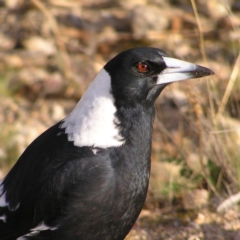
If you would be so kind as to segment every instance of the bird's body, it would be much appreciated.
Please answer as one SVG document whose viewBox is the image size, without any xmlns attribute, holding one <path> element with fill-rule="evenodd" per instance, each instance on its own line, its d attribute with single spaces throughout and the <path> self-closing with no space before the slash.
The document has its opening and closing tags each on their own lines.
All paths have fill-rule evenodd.
<svg viewBox="0 0 240 240">
<path fill-rule="evenodd" d="M 122 240 L 127 235 L 140 213 L 146 197 L 150 171 L 150 163 L 152 128 L 154 117 L 154 101 L 166 85 L 172 81 L 181 80 L 192 77 L 199 77 L 212 74 L 208 69 L 194 65 L 183 65 L 189 69 L 176 73 L 174 67 L 169 67 L 171 60 L 165 53 L 160 50 L 152 48 L 138 48 L 123 52 L 106 64 L 104 68 L 97 76 L 85 94 L 70 115 L 49 129 L 32 142 L 21 156 L 16 164 L 2 182 L 0 186 L 0 240 L 7 240 L 20 239 L 63 240 Z M 163 73 L 171 74 L 165 70 L 173 68 L 173 80 L 166 80 Z"/>
</svg>

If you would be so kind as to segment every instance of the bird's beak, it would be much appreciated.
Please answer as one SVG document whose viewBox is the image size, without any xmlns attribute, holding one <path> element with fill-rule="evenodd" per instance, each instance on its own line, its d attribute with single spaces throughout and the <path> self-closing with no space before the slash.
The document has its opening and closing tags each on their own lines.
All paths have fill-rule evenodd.
<svg viewBox="0 0 240 240">
<path fill-rule="evenodd" d="M 194 78 L 198 78 L 210 75 L 213 75 L 214 73 L 213 71 L 207 68 L 191 63 L 172 58 L 168 57 L 162 57 L 167 67 L 167 68 L 162 71 L 157 80 L 157 84 L 163 84 Z"/>
</svg>

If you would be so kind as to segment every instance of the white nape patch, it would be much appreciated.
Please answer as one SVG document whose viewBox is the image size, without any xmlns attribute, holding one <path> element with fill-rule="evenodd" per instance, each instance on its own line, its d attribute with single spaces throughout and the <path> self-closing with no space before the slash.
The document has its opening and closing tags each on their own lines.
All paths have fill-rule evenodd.
<svg viewBox="0 0 240 240">
<path fill-rule="evenodd" d="M 68 140 L 74 142 L 74 145 L 79 147 L 86 146 L 90 146 L 103 148 L 114 147 L 120 146 L 124 144 L 124 140 L 120 134 L 116 124 L 119 121 L 115 115 L 116 111 L 116 108 L 114 104 L 114 99 L 111 93 L 111 81 L 110 76 L 105 69 L 102 69 L 93 81 L 85 93 L 69 116 L 64 119 L 62 124 L 59 128 L 65 129 L 65 133 L 68 134 Z"/>
<path fill-rule="evenodd" d="M 184 61 L 179 60 L 174 58 L 166 57 L 162 57 L 167 67 L 168 68 L 164 69 L 158 77 L 157 84 L 162 84 L 167 83 L 184 80 L 191 79 L 189 78 L 194 78 L 193 72 L 196 70 L 197 70 L 197 65 L 195 64 Z"/>
</svg>

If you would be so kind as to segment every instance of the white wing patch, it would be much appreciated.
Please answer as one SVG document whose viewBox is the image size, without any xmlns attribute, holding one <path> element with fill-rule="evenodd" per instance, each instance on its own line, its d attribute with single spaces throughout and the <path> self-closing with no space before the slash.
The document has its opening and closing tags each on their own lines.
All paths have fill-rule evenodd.
<svg viewBox="0 0 240 240">
<path fill-rule="evenodd" d="M 24 240 L 27 238 L 25 237 L 30 237 L 38 235 L 41 231 L 50 230 L 52 231 L 57 229 L 59 227 L 52 227 L 48 226 L 43 222 L 40 223 L 35 227 L 29 230 L 31 231 L 31 232 L 25 235 L 18 238 L 16 239 L 19 240 Z"/>
<path fill-rule="evenodd" d="M 5 193 L 1 195 L 0 198 L 0 207 L 4 207 L 8 206 L 8 203 L 6 201 L 6 193 Z"/>
<path fill-rule="evenodd" d="M 3 180 L 1 180 L 0 183 L 0 207 L 7 207 L 8 205 L 5 198 L 5 194 L 3 194 L 3 189 L 4 191 L 3 186 Z M 0 216 L 0 220 L 3 220 L 1 221 L 6 222 L 6 216 L 5 214 Z"/>
<path fill-rule="evenodd" d="M 68 133 L 68 141 L 73 141 L 75 146 L 90 146 L 103 148 L 114 147 L 120 146 L 124 144 L 124 140 L 120 134 L 117 126 L 116 125 L 119 121 L 115 115 L 116 111 L 116 108 L 114 104 L 114 99 L 111 93 L 111 80 L 110 75 L 103 68 L 96 77 L 74 109 L 69 116 L 65 118 L 63 124 L 59 127 L 65 129 L 65 133 Z"/>
<path fill-rule="evenodd" d="M 42 231 L 47 230 L 52 228 L 48 226 L 43 222 L 42 222 L 34 228 L 30 229 L 31 232 L 38 231 Z"/>
<path fill-rule="evenodd" d="M 35 236 L 39 234 L 39 231 L 34 231 L 36 232 L 32 232 L 30 233 L 25 235 L 18 238 L 16 239 L 19 240 L 26 240 L 26 237 L 31 237 Z"/>
<path fill-rule="evenodd" d="M 15 206 L 12 206 L 7 202 L 6 197 L 6 190 L 4 193 L 4 189 L 3 180 L 1 180 L 0 183 L 0 207 L 9 207 L 7 208 L 11 211 L 13 211 L 17 210 L 20 204 L 19 203 Z M 0 220 L 4 221 L 5 223 L 7 219 L 7 216 L 5 215 L 1 215 L 0 218 Z"/>
<path fill-rule="evenodd" d="M 4 193 L 3 194 L 4 190 L 3 180 L 1 180 L 0 183 L 0 207 L 7 207 L 8 205 L 8 203 L 6 201 L 6 192 Z"/>
<path fill-rule="evenodd" d="M 1 220 L 6 223 L 6 215 L 5 214 L 1 216 L 0 215 L 0 220 Z"/>
</svg>

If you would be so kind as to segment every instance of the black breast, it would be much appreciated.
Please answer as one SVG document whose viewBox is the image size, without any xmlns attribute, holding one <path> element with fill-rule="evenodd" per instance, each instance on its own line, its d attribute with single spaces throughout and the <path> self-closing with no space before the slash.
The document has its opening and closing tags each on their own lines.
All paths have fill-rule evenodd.
<svg viewBox="0 0 240 240">
<path fill-rule="evenodd" d="M 87 159 L 83 159 L 81 163 L 81 172 L 83 172 L 81 184 L 75 187 L 70 194 L 66 217 L 61 230 L 59 228 L 57 239 L 78 239 L 120 240 L 124 239 L 135 222 L 143 206 L 146 197 L 148 186 L 150 167 L 151 141 L 152 123 L 152 119 L 146 119 L 145 113 L 141 112 L 137 121 L 138 124 L 130 124 L 127 140 L 123 146 L 99 151 L 96 156 Z"/>
</svg>

